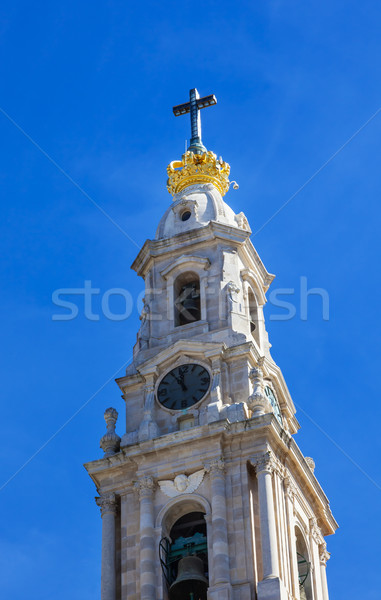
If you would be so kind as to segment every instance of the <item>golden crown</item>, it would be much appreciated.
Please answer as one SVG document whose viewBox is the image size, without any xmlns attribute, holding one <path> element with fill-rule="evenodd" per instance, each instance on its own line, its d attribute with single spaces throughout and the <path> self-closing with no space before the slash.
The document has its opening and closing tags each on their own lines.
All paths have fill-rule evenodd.
<svg viewBox="0 0 381 600">
<path fill-rule="evenodd" d="M 186 151 L 181 160 L 173 161 L 168 165 L 167 170 L 168 177 L 167 186 L 169 193 L 173 195 L 180 192 L 187 187 L 199 183 L 211 183 L 218 189 L 223 197 L 228 190 L 230 183 L 228 178 L 230 171 L 230 165 L 219 158 L 212 152 L 208 151 L 203 154 L 195 154 L 190 151 Z"/>
</svg>

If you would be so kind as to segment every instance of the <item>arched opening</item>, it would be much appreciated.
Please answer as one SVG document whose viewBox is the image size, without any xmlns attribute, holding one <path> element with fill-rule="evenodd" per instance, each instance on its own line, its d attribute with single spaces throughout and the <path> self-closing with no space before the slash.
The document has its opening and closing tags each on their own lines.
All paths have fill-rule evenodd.
<svg viewBox="0 0 381 600">
<path fill-rule="evenodd" d="M 208 563 L 206 522 L 203 512 L 190 512 L 177 519 L 170 529 L 169 538 L 163 538 L 160 543 L 160 559 L 168 594 L 169 600 L 206 600 L 208 584 Z"/>
<path fill-rule="evenodd" d="M 249 317 L 250 323 L 250 330 L 251 334 L 256 341 L 259 345 L 259 333 L 258 312 L 258 308 L 256 299 L 253 292 L 249 287 L 248 294 Z"/>
<path fill-rule="evenodd" d="M 188 272 L 178 276 L 174 283 L 175 321 L 175 326 L 179 326 L 198 321 L 201 317 L 200 286 L 200 281 L 198 276 L 192 272 Z"/>
<path fill-rule="evenodd" d="M 299 528 L 297 526 L 295 529 L 298 570 L 299 584 L 300 600 L 313 600 L 312 589 L 310 565 L 309 556 L 305 540 Z"/>
</svg>

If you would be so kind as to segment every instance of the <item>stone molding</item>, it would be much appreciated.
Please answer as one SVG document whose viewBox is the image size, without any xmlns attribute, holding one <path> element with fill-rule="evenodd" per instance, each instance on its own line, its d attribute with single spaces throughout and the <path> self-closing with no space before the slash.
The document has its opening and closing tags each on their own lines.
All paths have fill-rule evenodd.
<svg viewBox="0 0 381 600">
<path fill-rule="evenodd" d="M 159 273 L 163 278 L 167 280 L 173 276 L 173 278 L 176 276 L 177 272 L 184 272 L 186 267 L 191 267 L 196 268 L 199 274 L 203 271 L 208 270 L 211 264 L 209 259 L 197 256 L 189 255 L 182 255 L 173 261 L 164 269 Z"/>
<path fill-rule="evenodd" d="M 155 487 L 155 482 L 151 476 L 144 476 L 137 480 L 134 484 L 134 488 L 138 493 L 140 499 L 147 497 L 152 497 Z"/>
<path fill-rule="evenodd" d="M 115 515 L 117 511 L 117 499 L 115 493 L 111 492 L 107 492 L 105 493 L 101 493 L 100 496 L 95 498 L 96 504 L 100 507 L 101 511 L 102 518 L 105 514 L 110 513 Z"/>
</svg>

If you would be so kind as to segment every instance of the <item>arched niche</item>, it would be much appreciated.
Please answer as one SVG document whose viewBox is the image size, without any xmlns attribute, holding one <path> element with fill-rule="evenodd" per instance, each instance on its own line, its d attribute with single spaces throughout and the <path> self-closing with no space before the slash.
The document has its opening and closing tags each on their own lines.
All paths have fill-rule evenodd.
<svg viewBox="0 0 381 600">
<path fill-rule="evenodd" d="M 211 508 L 209 502 L 204 498 L 196 494 L 182 494 L 182 495 L 169 501 L 161 510 L 158 515 L 156 521 L 156 527 L 161 528 L 162 536 L 169 537 L 171 529 L 177 520 L 185 515 L 192 512 L 202 512 L 205 516 L 207 522 L 208 522 L 208 518 L 211 513 Z"/>
<path fill-rule="evenodd" d="M 300 527 L 296 525 L 295 530 L 296 549 L 298 566 L 300 600 L 313 600 L 312 585 L 310 565 L 311 565 L 310 556 L 306 539 Z"/>
<path fill-rule="evenodd" d="M 209 559 L 211 548 L 211 537 L 208 530 L 209 520 L 211 509 L 209 502 L 204 498 L 195 494 L 184 494 L 168 502 L 159 513 L 156 520 L 156 530 L 160 535 L 161 539 L 159 552 L 162 572 L 163 599 L 169 600 L 171 596 L 171 586 L 177 578 L 180 558 L 175 557 L 179 547 L 183 547 L 184 542 L 189 543 L 189 538 L 195 535 L 202 536 L 203 540 L 193 538 L 191 548 L 195 548 L 195 555 L 202 560 L 204 576 L 208 579 L 209 573 Z M 164 563 L 166 567 L 162 568 Z"/>
<path fill-rule="evenodd" d="M 186 281 L 190 275 L 198 285 L 199 293 L 199 311 L 200 309 L 199 319 L 195 320 L 195 323 L 206 320 L 206 290 L 208 271 L 210 264 L 209 259 L 196 256 L 183 255 L 171 263 L 164 269 L 160 273 L 164 280 L 166 280 L 167 290 L 167 319 L 172 322 L 174 327 L 180 325 L 176 320 L 176 310 L 175 305 L 178 292 L 178 288 L 182 280 L 185 279 L 183 286 L 192 281 Z"/>
</svg>

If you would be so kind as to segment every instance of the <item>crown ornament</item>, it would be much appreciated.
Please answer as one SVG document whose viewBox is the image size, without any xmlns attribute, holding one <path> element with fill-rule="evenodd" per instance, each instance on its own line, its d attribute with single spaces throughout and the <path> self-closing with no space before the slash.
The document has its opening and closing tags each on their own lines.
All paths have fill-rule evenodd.
<svg viewBox="0 0 381 600">
<path fill-rule="evenodd" d="M 167 170 L 168 177 L 167 186 L 168 192 L 173 196 L 191 185 L 210 183 L 214 185 L 223 196 L 227 193 L 230 184 L 229 179 L 230 165 L 219 158 L 211 151 L 207 151 L 202 154 L 196 154 L 188 150 L 183 155 L 181 160 L 173 161 L 168 165 Z"/>
</svg>

